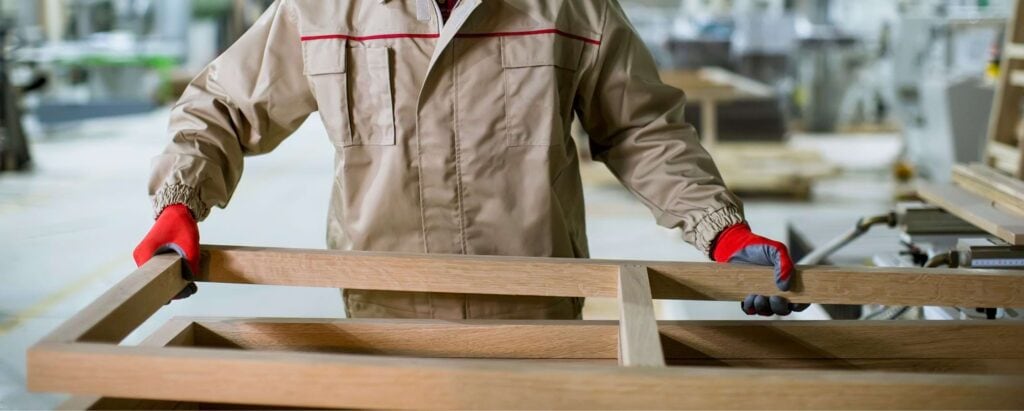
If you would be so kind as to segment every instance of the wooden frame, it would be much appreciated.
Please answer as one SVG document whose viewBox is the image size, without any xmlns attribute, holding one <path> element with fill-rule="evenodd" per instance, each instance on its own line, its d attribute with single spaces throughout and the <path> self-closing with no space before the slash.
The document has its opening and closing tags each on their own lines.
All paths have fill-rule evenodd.
<svg viewBox="0 0 1024 411">
<path fill-rule="evenodd" d="M 1006 322 L 655 322 L 651 298 L 737 300 L 748 293 L 773 293 L 771 268 L 726 266 L 717 264 L 381 254 L 205 246 L 201 281 L 466 293 L 619 297 L 621 321 L 468 321 L 174 318 L 139 347 L 116 344 L 185 286 L 177 257 L 156 256 L 28 351 L 29 389 L 83 395 L 64 405 L 69 408 L 167 408 L 215 403 L 330 408 L 546 408 L 550 409 L 669 408 L 1023 408 L 1024 379 L 1024 325 Z M 801 267 L 796 291 L 785 294 L 797 302 L 1004 307 L 1024 307 L 1024 273 L 1018 271 Z M 154 403 L 113 398 L 171 401 Z"/>
<path fill-rule="evenodd" d="M 1024 140 L 1020 133 L 1024 131 L 1020 107 L 1024 99 L 1024 7 L 1016 0 L 1011 23 L 1008 27 L 1002 61 L 1000 78 L 998 82 L 989 128 L 985 162 L 990 166 L 1015 176 L 1019 179 L 1024 179 Z"/>
</svg>

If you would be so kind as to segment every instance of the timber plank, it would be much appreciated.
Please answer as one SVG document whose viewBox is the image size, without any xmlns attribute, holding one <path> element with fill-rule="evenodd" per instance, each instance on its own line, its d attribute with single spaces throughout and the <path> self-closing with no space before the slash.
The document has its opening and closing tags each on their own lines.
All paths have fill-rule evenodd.
<svg viewBox="0 0 1024 411">
<path fill-rule="evenodd" d="M 665 361 L 658 332 L 658 326 L 654 311 L 647 268 L 643 266 L 629 265 L 620 266 L 619 281 L 619 305 L 620 309 L 619 332 L 619 356 L 620 364 L 624 366 L 651 367 L 665 367 Z"/>
<path fill-rule="evenodd" d="M 183 404 L 177 401 L 144 400 L 121 398 L 109 398 L 83 395 L 70 398 L 58 406 L 57 410 L 156 410 L 187 409 L 189 408 L 180 408 Z M 187 319 L 176 318 L 170 320 L 141 342 L 140 346 L 156 347 L 173 346 L 192 346 L 195 340 L 194 325 L 192 321 Z"/>
<path fill-rule="evenodd" d="M 792 292 L 780 293 L 774 284 L 771 268 L 742 265 L 540 258 L 422 255 L 213 246 L 204 246 L 204 275 L 200 280 L 212 282 L 429 292 L 617 298 L 617 274 L 619 265 L 643 265 L 648 267 L 653 298 L 660 299 L 739 301 L 750 294 L 783 295 L 795 303 L 803 303 L 1017 307 L 1024 306 L 1024 271 L 990 270 L 814 266 L 798 268 Z"/>
<path fill-rule="evenodd" d="M 560 296 L 595 296 L 616 297 L 618 266 L 613 264 L 573 264 L 581 260 L 508 257 L 420 255 L 410 254 L 257 248 L 226 246 L 203 246 L 203 281 L 229 283 L 385 290 L 517 295 Z"/>
<path fill-rule="evenodd" d="M 925 200 L 940 207 L 962 219 L 1013 245 L 1024 245 L 1024 219 L 993 207 L 990 201 L 953 185 L 925 184 L 918 185 L 918 194 Z"/>
<path fill-rule="evenodd" d="M 1016 359 L 941 359 L 895 358 L 890 359 L 862 358 L 832 359 L 826 358 L 800 358 L 796 359 L 668 359 L 670 366 L 707 367 L 724 367 L 758 369 L 838 370 L 863 370 L 897 372 L 965 374 L 991 375 L 995 374 L 1016 375 L 1024 375 L 1024 360 Z"/>
<path fill-rule="evenodd" d="M 42 341 L 49 342 L 69 342 L 80 341 L 117 343 L 168 302 L 188 284 L 181 276 L 180 259 L 177 255 L 158 255 L 117 284 L 56 329 Z"/>
<path fill-rule="evenodd" d="M 953 171 L 953 180 L 959 187 L 993 202 L 1000 208 L 1018 214 L 1019 218 L 1024 218 L 1024 182 L 1003 174 L 987 166 L 978 164 L 970 165 L 955 165 Z"/>
<path fill-rule="evenodd" d="M 618 323 L 614 321 L 544 321 L 300 319 L 187 317 L 196 324 L 196 345 L 204 347 L 237 348 L 251 350 L 343 352 L 347 353 L 452 358 L 561 359 L 616 359 Z M 914 321 L 831 321 L 660 321 L 658 327 L 665 357 L 669 359 L 946 359 L 1024 359 L 1024 324 L 1008 322 Z"/>
<path fill-rule="evenodd" d="M 776 408 L 783 404 L 788 409 L 858 408 L 863 409 L 999 409 L 1024 407 L 1024 376 L 932 375 L 867 372 L 783 370 L 766 371 L 684 367 L 642 368 L 570 364 L 522 364 L 499 360 L 418 359 L 334 354 L 254 352 L 184 348 L 119 347 L 101 344 L 42 344 L 30 353 L 30 366 L 37 371 L 28 378 L 29 389 L 78 393 L 101 393 L 106 396 L 150 399 L 179 398 L 184 400 L 316 407 L 413 409 L 418 408 L 526 409 L 549 408 L 588 409 L 701 409 Z"/>
</svg>

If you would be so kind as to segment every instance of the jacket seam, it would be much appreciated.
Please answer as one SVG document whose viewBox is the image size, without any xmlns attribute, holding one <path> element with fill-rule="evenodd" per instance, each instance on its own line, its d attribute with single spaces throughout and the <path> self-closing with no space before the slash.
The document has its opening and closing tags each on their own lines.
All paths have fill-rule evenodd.
<svg viewBox="0 0 1024 411">
<path fill-rule="evenodd" d="M 426 216 L 425 211 L 423 182 L 422 151 L 422 141 L 420 119 L 420 107 L 417 103 L 416 118 L 416 127 L 415 131 L 417 151 L 417 182 L 419 197 L 422 237 L 424 253 L 429 253 L 429 247 L 427 233 Z"/>
<path fill-rule="evenodd" d="M 462 171 L 462 157 L 459 121 L 460 121 L 459 110 L 459 69 L 456 59 L 456 48 L 453 47 L 451 54 L 453 62 L 452 65 L 452 80 L 453 96 L 452 100 L 453 110 L 453 140 L 455 151 L 456 187 L 458 204 L 458 211 L 460 234 L 460 247 L 463 254 L 467 253 L 466 225 L 464 203 L 464 189 Z"/>
</svg>

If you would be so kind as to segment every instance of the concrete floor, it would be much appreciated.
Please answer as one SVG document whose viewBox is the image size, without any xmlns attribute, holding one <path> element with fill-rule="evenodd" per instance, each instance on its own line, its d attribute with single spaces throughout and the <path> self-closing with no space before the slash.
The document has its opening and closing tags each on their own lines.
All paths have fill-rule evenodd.
<svg viewBox="0 0 1024 411">
<path fill-rule="evenodd" d="M 25 392 L 25 349 L 134 269 L 130 253 L 153 222 L 145 189 L 150 160 L 165 144 L 166 111 L 144 115 L 92 122 L 49 136 L 33 145 L 37 169 L 30 173 L 0 175 L 0 370 L 0 409 L 50 409 L 64 397 Z M 324 247 L 326 206 L 332 177 L 331 147 L 322 133 L 319 119 L 314 118 L 271 155 L 248 159 L 244 178 L 228 210 L 217 210 L 201 227 L 203 243 L 309 248 Z M 865 162 L 862 155 L 847 164 L 860 170 L 840 179 L 818 185 L 813 203 L 747 201 L 747 214 L 756 232 L 782 239 L 790 217 L 810 215 L 853 222 L 857 216 L 887 209 L 890 194 L 876 190 L 885 177 L 876 171 L 899 148 L 894 139 L 865 137 L 840 139 L 797 139 L 800 145 L 840 145 L 832 153 L 873 152 L 875 160 Z M 621 187 L 604 184 L 589 184 L 586 191 L 591 250 L 594 258 L 700 261 L 705 260 L 675 232 L 658 227 L 646 209 Z M 196 297 L 170 305 L 129 338 L 134 341 L 173 315 L 308 317 L 342 317 L 343 311 L 338 290 L 291 288 L 203 285 Z M 744 319 L 736 303 L 659 302 L 659 317 L 669 319 Z M 608 301 L 589 301 L 586 314 L 590 318 L 614 317 L 614 304 Z M 813 310 L 801 318 L 815 318 Z M 835 159 L 845 161 L 846 154 Z"/>
</svg>

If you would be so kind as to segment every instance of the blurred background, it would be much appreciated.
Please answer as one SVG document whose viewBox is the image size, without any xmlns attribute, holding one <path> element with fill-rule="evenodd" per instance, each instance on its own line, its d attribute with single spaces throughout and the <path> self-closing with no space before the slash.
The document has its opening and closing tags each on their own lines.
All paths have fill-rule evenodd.
<svg viewBox="0 0 1024 411">
<path fill-rule="evenodd" d="M 728 185 L 743 197 L 754 230 L 787 242 L 798 259 L 846 232 L 863 217 L 905 210 L 918 181 L 948 182 L 955 164 L 989 161 L 988 128 L 999 81 L 1003 42 L 1016 2 L 1000 0 L 620 0 L 662 69 L 663 80 L 688 92 L 687 115 L 718 162 Z M 264 0 L 0 0 L 0 409 L 52 408 L 61 398 L 24 392 L 24 349 L 134 269 L 131 251 L 153 222 L 146 190 L 150 159 L 169 141 L 165 131 L 170 107 L 194 75 L 242 34 L 271 2 Z M 203 243 L 312 248 L 323 248 L 333 149 L 316 115 L 273 154 L 247 160 L 245 176 L 228 210 L 215 210 L 201 226 Z M 584 162 L 590 248 L 595 258 L 707 261 L 672 231 L 658 227 L 649 213 L 598 164 Z M 197 296 L 170 306 L 157 317 L 191 314 L 322 317 L 344 315 L 338 290 L 203 285 Z M 832 264 L 922 265 L 946 244 L 911 242 L 905 229 L 878 228 L 827 257 Z M 660 318 L 743 319 L 737 303 L 658 302 Z M 800 318 L 858 318 L 882 311 L 858 307 L 813 307 Z M 587 303 L 587 318 L 612 318 L 617 314 L 613 303 L 595 300 Z"/>
</svg>

